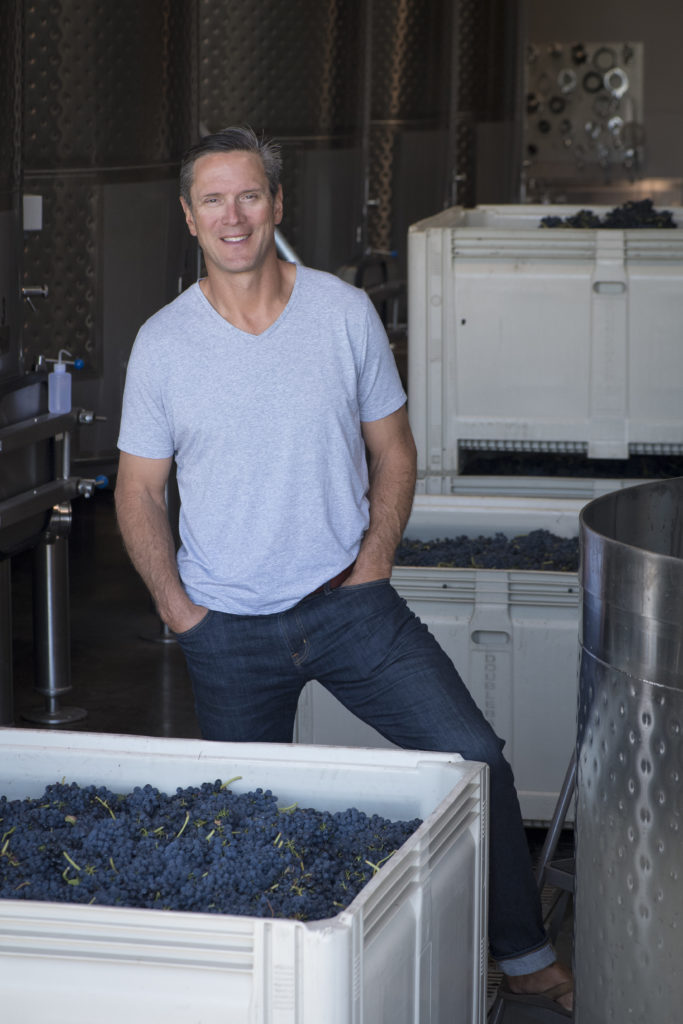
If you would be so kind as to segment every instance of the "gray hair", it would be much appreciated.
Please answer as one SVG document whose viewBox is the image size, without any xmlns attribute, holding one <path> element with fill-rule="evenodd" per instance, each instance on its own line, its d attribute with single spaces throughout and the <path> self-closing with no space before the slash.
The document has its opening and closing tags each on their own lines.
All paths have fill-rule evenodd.
<svg viewBox="0 0 683 1024">
<path fill-rule="evenodd" d="M 255 153 L 261 160 L 272 197 L 276 196 L 280 182 L 282 162 L 279 145 L 271 140 L 266 140 L 264 136 L 258 137 L 250 126 L 225 128 L 214 134 L 207 135 L 187 150 L 182 159 L 179 180 L 181 197 L 191 206 L 190 190 L 193 182 L 195 162 L 203 156 L 211 153 L 240 151 Z"/>
</svg>

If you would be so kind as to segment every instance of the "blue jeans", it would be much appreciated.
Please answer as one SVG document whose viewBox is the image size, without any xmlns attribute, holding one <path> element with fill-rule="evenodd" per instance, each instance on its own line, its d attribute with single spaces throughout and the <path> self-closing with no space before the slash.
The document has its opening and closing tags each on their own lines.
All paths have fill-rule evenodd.
<svg viewBox="0 0 683 1024">
<path fill-rule="evenodd" d="M 316 679 L 346 707 L 401 748 L 456 752 L 468 760 L 486 762 L 490 771 L 489 865 L 489 939 L 492 954 L 506 974 L 528 974 L 554 961 L 555 956 L 547 940 L 511 768 L 502 753 L 503 745 L 473 700 L 453 664 L 424 625 L 386 579 L 317 592 L 285 612 L 269 615 L 233 615 L 211 610 L 197 626 L 177 637 L 188 663 L 202 736 L 212 741 L 291 742 L 299 695 L 307 680 Z"/>
</svg>

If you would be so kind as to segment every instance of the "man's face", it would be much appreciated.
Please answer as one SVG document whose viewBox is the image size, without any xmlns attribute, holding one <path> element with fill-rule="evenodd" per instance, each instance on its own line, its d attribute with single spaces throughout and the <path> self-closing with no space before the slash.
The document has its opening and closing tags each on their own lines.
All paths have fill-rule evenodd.
<svg viewBox="0 0 683 1024">
<path fill-rule="evenodd" d="M 270 254 L 275 254 L 274 229 L 282 220 L 282 189 L 272 199 L 261 160 L 255 153 L 241 151 L 213 153 L 201 157 L 195 162 L 190 206 L 181 199 L 190 232 L 198 238 L 209 272 L 212 267 L 226 273 L 242 273 L 259 269 Z"/>
</svg>

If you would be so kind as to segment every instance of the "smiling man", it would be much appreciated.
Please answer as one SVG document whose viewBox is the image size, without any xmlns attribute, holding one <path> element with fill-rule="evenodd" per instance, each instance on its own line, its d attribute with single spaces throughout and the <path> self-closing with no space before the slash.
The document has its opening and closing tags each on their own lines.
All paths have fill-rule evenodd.
<svg viewBox="0 0 683 1024">
<path fill-rule="evenodd" d="M 280 185 L 272 193 L 261 160 L 256 153 L 234 152 L 228 161 L 222 153 L 210 154 L 196 162 L 193 180 L 186 197 L 181 194 L 181 201 L 190 232 L 198 238 L 209 273 L 202 283 L 203 294 L 218 308 L 223 291 L 223 273 L 253 275 L 242 279 L 239 287 L 257 285 L 261 291 L 261 274 L 266 273 L 266 294 L 270 294 L 270 285 L 275 284 L 279 302 L 284 289 L 285 303 L 294 284 L 295 266 L 274 261 L 274 228 L 282 220 L 282 190 Z M 273 273 L 282 280 L 272 282 Z"/>
<path fill-rule="evenodd" d="M 452 663 L 390 584 L 394 555 L 409 516 L 415 487 L 416 455 L 406 411 L 406 399 L 384 329 L 367 295 L 329 274 L 279 260 L 274 238 L 283 210 L 279 150 L 247 129 L 231 128 L 203 139 L 185 155 L 181 171 L 181 202 L 189 229 L 202 247 L 207 274 L 142 326 L 130 356 L 121 422 L 116 500 L 121 533 L 132 560 L 150 590 L 162 619 L 176 634 L 187 661 L 201 733 L 208 740 L 290 742 L 299 694 L 308 680 L 315 678 L 344 704 L 399 747 L 456 752 L 490 766 L 490 943 L 513 991 L 562 1011 L 572 999 L 570 973 L 558 964 L 546 937 L 512 775 L 499 740 L 477 707 Z M 175 458 L 181 502 L 177 558 L 167 513 L 164 489 Z"/>
</svg>

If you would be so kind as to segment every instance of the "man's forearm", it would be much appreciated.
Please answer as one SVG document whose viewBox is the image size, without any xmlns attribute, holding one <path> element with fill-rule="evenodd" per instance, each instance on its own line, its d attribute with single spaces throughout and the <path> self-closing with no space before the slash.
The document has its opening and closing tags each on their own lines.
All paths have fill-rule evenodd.
<svg viewBox="0 0 683 1024">
<path fill-rule="evenodd" d="M 370 579 L 391 576 L 396 548 L 400 542 L 411 511 L 415 489 L 416 476 L 414 450 L 409 443 L 370 461 L 370 484 L 368 494 L 370 509 L 370 522 L 362 542 L 354 572 L 354 581 L 361 582 L 360 574 Z"/>
<path fill-rule="evenodd" d="M 196 608 L 187 596 L 179 577 L 177 569 L 175 546 L 165 506 L 147 494 L 121 492 L 117 487 L 116 504 L 118 523 L 127 552 L 134 566 L 150 591 L 161 619 L 171 628 L 179 632 L 191 627 L 197 617 Z"/>
</svg>

